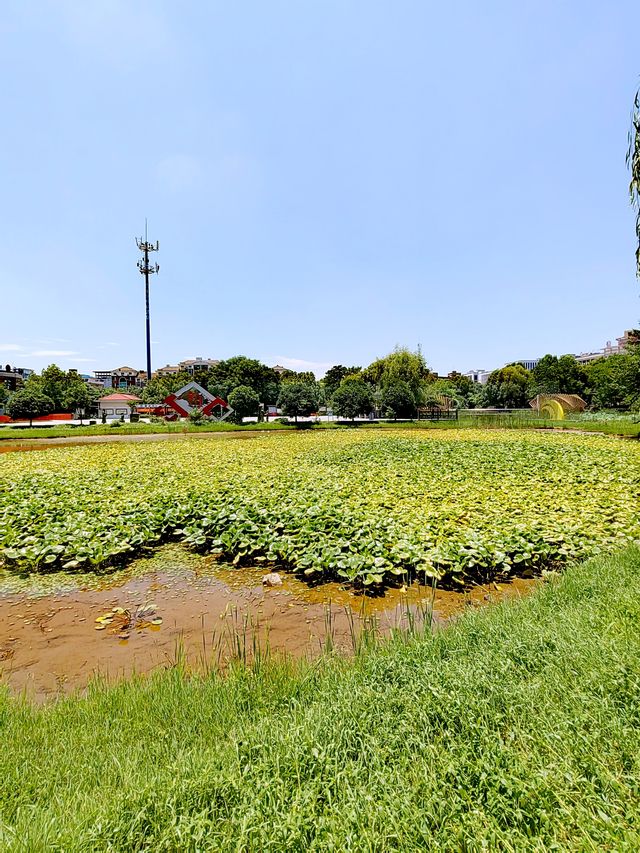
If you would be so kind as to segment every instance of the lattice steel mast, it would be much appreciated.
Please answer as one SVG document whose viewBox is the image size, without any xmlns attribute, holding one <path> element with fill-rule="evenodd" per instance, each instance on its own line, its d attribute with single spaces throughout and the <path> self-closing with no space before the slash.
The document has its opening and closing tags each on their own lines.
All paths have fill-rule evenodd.
<svg viewBox="0 0 640 853">
<path fill-rule="evenodd" d="M 145 218 L 145 238 L 136 239 L 137 247 L 143 254 L 143 258 L 138 261 L 137 265 L 140 272 L 145 278 L 146 321 L 146 357 L 147 381 L 151 381 L 151 351 L 150 328 L 149 287 L 149 275 L 159 272 L 159 264 L 149 264 L 149 252 L 159 251 L 159 243 L 157 240 L 155 244 L 149 242 L 147 236 L 147 222 Z"/>
</svg>

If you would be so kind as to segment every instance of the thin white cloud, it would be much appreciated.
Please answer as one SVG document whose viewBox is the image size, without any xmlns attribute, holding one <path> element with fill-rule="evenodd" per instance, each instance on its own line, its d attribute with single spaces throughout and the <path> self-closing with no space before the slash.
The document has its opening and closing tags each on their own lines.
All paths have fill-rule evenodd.
<svg viewBox="0 0 640 853">
<path fill-rule="evenodd" d="M 8 344 L 0 344 L 0 352 L 20 352 L 24 350 L 24 347 L 16 344 L 12 344 L 6 343 Z"/>
<path fill-rule="evenodd" d="M 29 353 L 29 356 L 34 357 L 45 357 L 56 356 L 60 357 L 73 356 L 77 354 L 77 351 L 59 350 L 38 350 L 33 352 Z"/>
<path fill-rule="evenodd" d="M 75 357 L 71 357 L 67 359 L 69 362 L 80 363 L 95 363 L 96 359 L 90 358 Z"/>
</svg>

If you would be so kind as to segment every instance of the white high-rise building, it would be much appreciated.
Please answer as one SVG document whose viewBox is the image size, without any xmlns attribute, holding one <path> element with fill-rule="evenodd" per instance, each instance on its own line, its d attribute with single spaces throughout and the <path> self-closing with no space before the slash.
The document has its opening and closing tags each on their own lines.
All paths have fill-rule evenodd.
<svg viewBox="0 0 640 853">
<path fill-rule="evenodd" d="M 487 383 L 490 375 L 492 371 L 482 370 L 469 370 L 464 375 L 471 379 L 475 383 L 483 385 Z"/>
</svg>

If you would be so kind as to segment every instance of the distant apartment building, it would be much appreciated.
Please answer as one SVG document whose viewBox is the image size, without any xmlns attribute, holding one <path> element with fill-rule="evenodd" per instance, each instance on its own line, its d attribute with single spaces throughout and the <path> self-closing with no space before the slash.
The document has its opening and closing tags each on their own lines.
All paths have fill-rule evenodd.
<svg viewBox="0 0 640 853">
<path fill-rule="evenodd" d="M 17 367 L 6 364 L 3 370 L 0 365 L 0 383 L 9 390 L 13 391 L 25 381 L 34 372 L 33 369 Z"/>
<path fill-rule="evenodd" d="M 94 377 L 98 380 L 107 388 L 117 388 L 140 387 L 147 381 L 146 372 L 125 366 L 114 369 L 101 371 L 101 370 L 94 371 Z"/>
<path fill-rule="evenodd" d="M 535 359 L 529 359 L 517 360 L 515 363 L 523 366 L 526 370 L 533 371 L 541 359 L 537 358 Z"/>
<path fill-rule="evenodd" d="M 180 367 L 177 365 L 170 365 L 168 364 L 163 367 L 159 368 L 152 374 L 156 377 L 164 377 L 176 375 L 180 372 Z"/>
<path fill-rule="evenodd" d="M 611 341 L 607 341 L 605 346 L 601 349 L 597 351 L 584 352 L 573 356 L 577 362 L 584 364 L 597 359 L 625 352 L 629 344 L 640 343 L 640 330 L 626 330 L 622 336 L 617 338 L 614 345 Z M 518 360 L 516 363 L 523 365 L 527 370 L 534 370 L 541 358 L 536 359 L 526 359 Z"/>
<path fill-rule="evenodd" d="M 276 365 L 272 367 L 272 370 L 280 375 L 289 371 L 290 369 L 280 365 Z"/>
<path fill-rule="evenodd" d="M 98 389 L 105 387 L 104 382 L 96 377 L 93 377 L 88 374 L 80 374 L 80 378 L 90 387 Z"/>
<path fill-rule="evenodd" d="M 207 371 L 217 366 L 220 362 L 219 360 L 211 359 L 206 359 L 201 357 L 197 357 L 194 359 L 189 359 L 178 363 L 178 367 L 180 371 L 184 371 L 193 375 L 197 371 Z"/>
<path fill-rule="evenodd" d="M 173 376 L 179 373 L 186 373 L 192 376 L 197 372 L 207 371 L 217 366 L 220 362 L 219 360 L 204 358 L 199 356 L 193 359 L 189 359 L 179 362 L 175 365 L 168 364 L 156 370 L 154 375 L 161 377 Z"/>
<path fill-rule="evenodd" d="M 586 352 L 578 354 L 574 356 L 578 363 L 584 364 L 599 358 L 602 358 L 604 354 L 602 350 L 601 351 L 591 352 Z"/>
<path fill-rule="evenodd" d="M 469 370 L 464 375 L 469 378 L 470 378 L 472 382 L 483 385 L 487 383 L 490 375 L 492 371 L 482 370 Z"/>
<path fill-rule="evenodd" d="M 640 330 L 633 329 L 631 330 L 626 330 L 622 336 L 617 338 L 614 345 L 611 341 L 607 341 L 605 347 L 598 351 L 592 352 L 584 352 L 575 356 L 576 360 L 580 363 L 584 364 L 599 358 L 606 357 L 625 352 L 629 345 L 640 343 Z"/>
</svg>

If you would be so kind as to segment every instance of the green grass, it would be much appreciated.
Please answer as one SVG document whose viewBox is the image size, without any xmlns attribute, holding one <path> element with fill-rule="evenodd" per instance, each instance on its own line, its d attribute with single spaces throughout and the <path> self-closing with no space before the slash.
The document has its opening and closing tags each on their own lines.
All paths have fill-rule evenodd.
<svg viewBox="0 0 640 853">
<path fill-rule="evenodd" d="M 547 423 L 550 427 L 558 429 L 581 430 L 589 432 L 596 432 L 613 435 L 632 437 L 636 437 L 640 436 L 640 423 L 620 419 L 616 419 L 609 421 L 591 421 L 579 419 L 571 420 L 568 419 L 563 421 L 552 421 Z"/>
<path fill-rule="evenodd" d="M 640 424 L 620 417 L 613 417 L 607 420 L 604 415 L 602 420 L 592 420 L 587 417 L 571 416 L 564 420 L 557 421 L 540 418 L 533 412 L 530 416 L 493 414 L 460 417 L 458 424 L 459 428 L 468 428 L 472 427 L 485 428 L 516 429 L 550 429 L 575 430 L 633 437 L 640 435 Z"/>
<path fill-rule="evenodd" d="M 382 421 L 374 423 L 359 422 L 358 427 L 364 429 L 460 429 L 471 428 L 504 429 L 555 429 L 578 430 L 631 437 L 640 437 L 640 422 L 616 418 L 609 420 L 590 420 L 578 418 L 556 421 L 537 418 L 535 413 L 531 416 L 509 415 L 491 415 L 462 416 L 456 421 Z M 217 432 L 280 430 L 294 431 L 295 426 L 272 422 L 248 423 L 241 426 L 229 423 L 195 425 L 188 423 L 126 423 L 118 427 L 100 424 L 92 426 L 60 426 L 25 428 L 13 428 L 9 426 L 0 426 L 0 441 L 7 440 L 19 441 L 36 438 L 45 439 L 99 435 L 179 434 Z M 346 429 L 333 422 L 323 422 L 314 425 L 314 429 Z"/>
<path fill-rule="evenodd" d="M 227 676 L 189 677 L 179 665 L 148 680 L 138 679 L 109 688 L 97 684 L 86 698 L 64 699 L 41 709 L 7 696 L 0 698 L 0 846 L 3 850 L 112 851 L 218 851 L 627 850 L 640 849 L 640 551 L 631 549 L 572 568 L 525 600 L 469 613 L 436 636 L 400 638 L 364 651 L 351 661 L 328 657 L 314 664 L 263 660 L 251 668 L 237 666 Z"/>
</svg>

